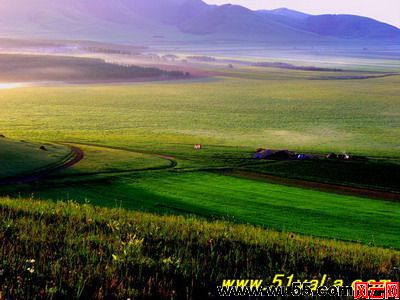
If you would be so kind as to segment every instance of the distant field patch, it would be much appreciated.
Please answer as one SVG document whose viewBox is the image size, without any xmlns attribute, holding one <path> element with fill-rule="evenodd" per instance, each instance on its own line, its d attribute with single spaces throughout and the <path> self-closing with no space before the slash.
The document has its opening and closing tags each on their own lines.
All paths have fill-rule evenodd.
<svg viewBox="0 0 400 300">
<path fill-rule="evenodd" d="M 400 77 L 396 76 L 366 80 L 344 81 L 328 80 L 314 81 L 301 77 L 290 77 L 288 73 L 297 71 L 279 69 L 279 72 L 264 73 L 260 79 L 228 78 L 210 82 L 176 82 L 110 86 L 86 86 L 16 89 L 0 91 L 0 125 L 6 133 L 25 138 L 78 141 L 91 141 L 102 144 L 106 140 L 109 145 L 158 147 L 167 143 L 197 143 L 251 147 L 286 148 L 298 151 L 324 152 L 339 151 L 376 156 L 399 156 L 398 145 Z M 258 77 L 257 73 L 248 72 L 248 77 Z"/>
<path fill-rule="evenodd" d="M 362 162 L 356 161 L 343 161 L 335 160 L 320 159 L 316 160 L 309 160 L 305 161 L 297 160 L 292 160 L 276 162 L 261 161 L 257 164 L 247 166 L 242 169 L 289 178 L 302 179 L 319 182 L 353 186 L 362 188 L 386 191 L 400 192 L 400 166 L 399 161 L 393 162 L 389 162 L 382 159 Z"/>
</svg>

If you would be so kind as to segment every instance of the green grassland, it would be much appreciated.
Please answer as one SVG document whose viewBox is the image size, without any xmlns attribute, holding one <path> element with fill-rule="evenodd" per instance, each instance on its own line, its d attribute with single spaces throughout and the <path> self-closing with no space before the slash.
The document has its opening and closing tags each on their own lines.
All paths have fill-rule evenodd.
<svg viewBox="0 0 400 300">
<path fill-rule="evenodd" d="M 400 253 L 396 251 L 350 243 L 332 241 L 266 230 L 258 227 L 220 222 L 208 222 L 197 219 L 174 216 L 161 216 L 116 209 L 95 208 L 89 205 L 78 205 L 72 202 L 64 203 L 42 202 L 21 199 L 17 201 L 3 198 L 0 202 L 0 231 L 2 259 L 0 263 L 2 293 L 21 299 L 44 298 L 62 299 L 66 298 L 85 299 L 123 299 L 137 297 L 173 299 L 204 299 L 216 294 L 216 288 L 225 278 L 258 278 L 270 283 L 275 273 L 296 274 L 298 280 L 321 279 L 321 274 L 327 274 L 330 278 L 327 283 L 332 284 L 334 279 L 342 279 L 347 286 L 357 278 L 366 280 L 373 279 L 377 280 L 384 279 L 399 280 L 394 268 L 399 263 Z"/>
<path fill-rule="evenodd" d="M 400 93 L 400 76 L 352 80 L 320 79 L 327 73 L 269 68 L 237 68 L 233 70 L 219 70 L 219 77 L 180 81 L 124 84 L 32 87 L 0 91 L 0 127 L 6 136 L 17 139 L 59 141 L 80 147 L 85 153 L 85 159 L 78 164 L 36 184 L 1 187 L 0 194 L 19 200 L 0 200 L 0 210 L 11 216 L 3 221 L 5 242 L 2 249 L 6 256 L 14 246 L 19 257 L 5 260 L 16 270 L 22 270 L 17 261 L 36 260 L 39 277 L 26 277 L 48 292 L 100 298 L 105 295 L 158 295 L 169 297 L 172 290 L 182 287 L 195 294 L 224 277 L 265 276 L 278 272 L 318 275 L 326 271 L 349 279 L 363 275 L 382 276 L 398 265 L 400 221 L 400 202 L 344 195 L 229 176 L 229 169 L 241 169 L 283 176 L 398 191 L 397 168 L 399 161 Z M 354 165 L 338 163 L 328 167 L 326 160 L 314 166 L 254 161 L 251 154 L 259 147 L 322 154 L 345 151 L 351 154 L 370 156 L 370 161 L 359 167 L 367 173 L 364 180 Z M 9 283 L 10 294 L 23 296 L 30 291 Z M 71 200 L 95 205 L 56 204 L 56 200 Z M 163 216 L 109 209 L 114 207 L 156 213 Z M 67 275 L 61 270 L 64 263 L 79 273 Z M 192 150 L 195 142 L 205 145 L 201 151 Z M 50 201 L 38 202 L 21 200 L 30 197 Z M 60 249 L 49 257 L 49 249 Z M 60 272 L 69 278 L 56 278 Z M 197 286 L 189 286 L 194 277 Z M 16 235 L 23 237 L 13 244 Z M 101 288 L 103 294 L 92 295 Z M 24 243 L 28 237 L 35 237 L 28 243 Z M 124 252 L 126 244 L 133 247 Z M 137 290 L 145 285 L 149 290 Z"/>
<path fill-rule="evenodd" d="M 223 219 L 238 223 L 254 224 L 280 231 L 286 231 L 322 237 L 360 242 L 371 245 L 400 249 L 400 240 L 398 236 L 400 229 L 400 203 L 355 197 L 266 183 L 203 172 L 148 172 L 139 174 L 135 173 L 121 178 L 97 177 L 86 182 L 56 181 L 50 182 L 39 190 L 19 190 L 20 194 L 28 196 L 32 191 L 38 199 L 61 200 L 75 199 L 83 203 L 88 200 L 91 204 L 110 207 L 120 207 L 132 210 L 141 210 L 166 214 L 196 215 L 208 219 Z"/>
<path fill-rule="evenodd" d="M 40 169 L 45 169 L 45 168 L 55 164 L 64 159 L 71 152 L 70 148 L 61 145 L 46 143 L 34 143 L 26 141 L 16 141 L 5 138 L 0 138 L 0 179 L 31 173 Z M 46 151 L 40 149 L 41 146 L 45 146 Z"/>
<path fill-rule="evenodd" d="M 0 92 L 1 111 L 0 125 L 6 133 L 12 136 L 35 139 L 86 141 L 112 145 L 158 148 L 174 150 L 170 143 L 196 143 L 240 146 L 252 148 L 260 146 L 286 148 L 308 151 L 347 151 L 360 154 L 390 156 L 399 156 L 398 133 L 399 119 L 399 88 L 400 76 L 363 80 L 313 80 L 294 78 L 277 79 L 273 70 L 265 70 L 264 79 L 222 78 L 214 80 L 124 85 L 33 88 L 14 90 L 4 90 Z M 290 74 L 298 71 L 278 70 Z"/>
<path fill-rule="evenodd" d="M 263 183 L 206 173 L 209 169 L 236 167 L 252 163 L 251 154 L 258 147 L 282 148 L 313 153 L 340 151 L 369 156 L 399 158 L 399 76 L 361 80 L 313 80 L 301 75 L 304 71 L 269 68 L 258 68 L 253 72 L 245 68 L 242 75 L 232 76 L 227 69 L 226 76 L 204 80 L 112 85 L 69 86 L 7 90 L 0 91 L 0 125 L 8 136 L 35 140 L 68 141 L 78 144 L 87 154 L 85 160 L 73 168 L 35 187 L 3 188 L 2 194 L 15 196 L 32 194 L 45 199 L 75 199 L 81 201 L 89 200 L 96 205 L 114 206 L 166 213 L 196 214 L 206 217 L 221 217 L 281 230 L 290 230 L 305 234 L 358 241 L 389 247 L 399 248 L 399 241 L 395 234 L 400 228 L 396 221 L 400 215 L 399 203 L 385 202 Z M 174 170 L 153 170 L 171 167 L 171 161 L 158 155 L 173 155 Z M 193 143 L 202 143 L 206 148 L 197 152 L 193 150 Z M 78 143 L 107 145 L 115 148 L 95 147 Z M 386 230 L 385 221 L 392 218 L 391 230 Z M 295 170 L 288 167 L 284 176 L 290 176 Z M 310 72 L 317 76 L 325 72 Z M 260 73 L 264 74 L 262 78 L 253 76 Z"/>
</svg>

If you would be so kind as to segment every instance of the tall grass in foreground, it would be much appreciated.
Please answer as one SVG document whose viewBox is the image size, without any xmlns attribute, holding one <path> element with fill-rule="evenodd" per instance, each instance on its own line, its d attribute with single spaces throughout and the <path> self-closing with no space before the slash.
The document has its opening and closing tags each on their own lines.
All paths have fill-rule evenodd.
<svg viewBox="0 0 400 300">
<path fill-rule="evenodd" d="M 247 225 L 235 225 L 225 222 L 209 222 L 199 219 L 174 216 L 162 216 L 116 209 L 107 209 L 73 203 L 59 203 L 24 200 L 0 199 L 0 290 L 3 296 L 10 296 L 16 299 L 58 299 L 62 298 L 103 299 L 119 299 L 139 297 L 178 298 L 194 298 L 203 299 L 215 293 L 214 287 L 225 278 L 270 278 L 276 273 L 295 274 L 300 278 L 308 279 L 325 273 L 335 278 L 342 278 L 347 283 L 359 278 L 368 279 L 396 279 L 395 268 L 399 266 L 400 251 L 371 247 L 364 245 L 301 236 L 288 233 L 281 233 Z"/>
</svg>

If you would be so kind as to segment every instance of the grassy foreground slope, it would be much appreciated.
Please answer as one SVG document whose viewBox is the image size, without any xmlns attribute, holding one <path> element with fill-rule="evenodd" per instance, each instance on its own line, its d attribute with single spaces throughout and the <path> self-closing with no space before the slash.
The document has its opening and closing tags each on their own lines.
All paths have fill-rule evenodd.
<svg viewBox="0 0 400 300">
<path fill-rule="evenodd" d="M 347 285 L 356 279 L 386 279 L 399 280 L 394 269 L 399 266 L 400 252 L 357 244 L 310 238 L 287 233 L 280 233 L 246 225 L 235 225 L 224 222 L 207 222 L 199 219 L 174 216 L 161 216 L 115 209 L 107 209 L 73 203 L 60 203 L 4 198 L 0 200 L 0 247 L 1 263 L 0 288 L 4 295 L 22 299 L 49 298 L 124 299 L 139 296 L 171 298 L 171 297 L 203 299 L 215 292 L 215 287 L 225 278 L 261 278 L 269 281 L 275 273 L 296 274 L 304 279 L 325 274 L 331 275 L 333 279 L 342 278 Z"/>
<path fill-rule="evenodd" d="M 47 184 L 40 190 L 29 188 L 25 190 L 19 189 L 17 193 L 7 193 L 13 196 L 23 195 L 27 197 L 33 193 L 38 199 L 63 200 L 74 199 L 83 203 L 88 200 L 93 204 L 112 208 L 121 206 L 126 209 L 183 215 L 197 215 L 210 219 L 227 219 L 234 222 L 253 224 L 280 231 L 287 231 L 327 238 L 361 242 L 365 244 L 400 249 L 400 202 L 384 201 L 324 192 L 296 187 L 292 187 L 215 174 L 207 172 L 168 172 L 157 172 L 135 173 L 121 178 L 114 178 L 111 182 L 95 181 L 101 180 L 101 176 L 89 178 L 93 181 L 84 182 L 56 181 Z"/>
</svg>

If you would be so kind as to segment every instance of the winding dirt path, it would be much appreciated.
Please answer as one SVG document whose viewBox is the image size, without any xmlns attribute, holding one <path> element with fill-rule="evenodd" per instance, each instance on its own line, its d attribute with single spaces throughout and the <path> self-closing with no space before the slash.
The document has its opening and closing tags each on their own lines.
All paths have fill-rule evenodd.
<svg viewBox="0 0 400 300">
<path fill-rule="evenodd" d="M 72 167 L 84 158 L 84 151 L 73 145 L 92 146 L 107 149 L 111 149 L 130 152 L 153 155 L 163 159 L 169 161 L 169 165 L 139 169 L 125 170 L 118 170 L 94 172 L 69 175 L 64 176 L 66 177 L 70 177 L 105 174 L 121 174 L 138 172 L 169 169 L 176 167 L 177 163 L 174 157 L 166 155 L 153 153 L 145 151 L 137 151 L 121 147 L 115 147 L 88 143 L 70 142 L 55 142 L 61 145 L 67 146 L 71 148 L 71 153 L 61 161 L 58 162 L 52 165 L 47 166 L 42 169 L 32 171 L 31 173 L 20 174 L 20 175 L 2 179 L 0 179 L 0 187 L 3 186 L 15 184 L 21 184 L 34 182 L 51 176 L 65 169 Z"/>
<path fill-rule="evenodd" d="M 84 157 L 84 152 L 80 148 L 73 146 L 69 146 L 71 149 L 71 153 L 61 161 L 56 163 L 52 165 L 47 166 L 42 169 L 34 171 L 28 174 L 22 174 L 17 176 L 1 179 L 0 180 L 0 186 L 3 186 L 13 184 L 21 184 L 34 182 L 54 174 L 58 172 L 67 168 L 71 167 L 81 161 Z"/>
<path fill-rule="evenodd" d="M 110 146 L 92 143 L 77 142 L 73 142 L 57 141 L 58 144 L 66 145 L 72 147 L 75 145 L 86 146 L 98 148 L 115 150 L 128 152 L 141 154 L 145 154 L 160 158 L 169 162 L 169 164 L 160 166 L 147 167 L 143 168 L 127 169 L 117 170 L 119 169 L 112 170 L 108 170 L 89 172 L 84 172 L 69 174 L 58 175 L 57 178 L 73 178 L 89 176 L 96 175 L 119 175 L 130 174 L 149 171 L 157 171 L 173 169 L 179 164 L 173 156 L 172 156 L 155 153 L 149 151 L 145 151 L 135 150 L 127 148 L 115 146 Z"/>
<path fill-rule="evenodd" d="M 135 150 L 127 148 L 116 146 L 111 146 L 98 144 L 94 143 L 74 142 L 58 142 L 58 143 L 66 145 L 75 145 L 88 146 L 107 149 L 117 150 L 129 152 L 134 153 L 144 154 L 151 155 L 161 158 L 170 162 L 170 165 L 165 167 L 150 168 L 142 169 L 143 170 L 149 170 L 160 169 L 173 168 L 177 166 L 178 164 L 175 157 L 168 155 L 161 154 L 152 152 L 151 151 Z M 138 169 L 134 169 L 136 170 L 125 170 L 120 172 L 128 172 L 140 170 Z"/>
<path fill-rule="evenodd" d="M 92 143 L 68 142 L 57 142 L 71 148 L 71 153 L 61 161 L 59 162 L 28 174 L 22 174 L 18 176 L 0 179 L 0 186 L 15 184 L 31 183 L 50 176 L 58 172 L 71 167 L 78 163 L 84 158 L 84 154 L 83 150 L 73 145 L 91 146 L 95 147 L 125 151 L 153 155 L 171 162 L 168 166 L 130 170 L 120 170 L 79 174 L 82 175 L 107 174 L 114 174 L 138 172 L 143 171 L 158 170 L 175 168 L 177 164 L 175 157 L 146 151 L 139 151 L 121 147 L 100 145 Z M 285 185 L 311 189 L 334 193 L 365 197 L 383 200 L 396 201 L 400 201 L 400 193 L 380 191 L 362 188 L 333 184 L 279 177 L 277 176 L 228 168 L 230 169 L 223 168 L 221 169 L 210 168 L 197 171 L 205 171 L 214 172 L 225 175 Z"/>
</svg>

